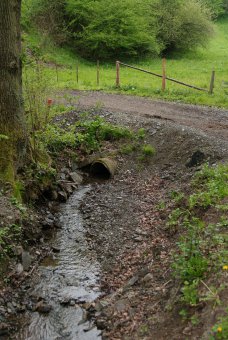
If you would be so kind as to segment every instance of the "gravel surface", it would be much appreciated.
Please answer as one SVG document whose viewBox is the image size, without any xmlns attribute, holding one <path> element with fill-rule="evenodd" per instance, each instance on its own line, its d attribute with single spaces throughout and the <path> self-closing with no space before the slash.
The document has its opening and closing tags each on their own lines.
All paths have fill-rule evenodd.
<svg viewBox="0 0 228 340">
<path fill-rule="evenodd" d="M 172 123 L 186 127 L 190 127 L 195 129 L 208 136 L 215 137 L 220 140 L 226 140 L 228 143 L 228 111 L 212 107 L 208 107 L 182 104 L 180 103 L 160 101 L 142 97 L 116 94 L 109 94 L 99 91 L 70 91 L 69 94 L 76 98 L 79 105 L 85 107 L 89 107 L 100 106 L 105 109 L 115 112 L 125 112 L 131 114 L 136 114 L 141 116 L 146 116 L 168 120 Z"/>
</svg>

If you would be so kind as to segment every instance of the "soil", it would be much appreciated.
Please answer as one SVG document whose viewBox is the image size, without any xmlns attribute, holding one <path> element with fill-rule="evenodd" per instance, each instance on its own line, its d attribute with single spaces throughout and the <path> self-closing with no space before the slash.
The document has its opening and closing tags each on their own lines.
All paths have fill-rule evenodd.
<svg viewBox="0 0 228 340">
<path fill-rule="evenodd" d="M 79 112 L 86 110 L 111 122 L 137 129 L 143 127 L 147 136 L 144 142 L 153 145 L 156 150 L 156 156 L 142 160 L 139 154 L 123 155 L 115 153 L 115 144 L 110 151 L 110 145 L 103 149 L 102 155 L 107 156 L 115 154 L 119 165 L 115 176 L 110 180 L 92 184 L 92 189 L 85 197 L 81 205 L 81 210 L 86 225 L 88 245 L 95 253 L 102 269 L 101 286 L 104 295 L 94 303 L 96 324 L 98 328 L 103 330 L 103 339 L 143 339 L 147 340 L 186 339 L 208 339 L 211 327 L 222 313 L 222 309 L 213 309 L 210 303 L 200 305 L 198 309 L 189 313 L 202 321 L 194 327 L 191 322 L 182 320 L 179 314 L 181 307 L 176 301 L 179 293 L 179 288 L 172 275 L 171 262 L 172 250 L 175 249 L 178 236 L 177 230 L 167 229 L 166 221 L 173 205 L 170 194 L 174 191 L 188 192 L 191 179 L 195 171 L 199 170 L 202 163 L 207 162 L 214 164 L 228 160 L 228 111 L 196 106 L 164 102 L 130 96 L 107 94 L 100 92 L 87 92 L 71 91 L 73 104 L 75 99 L 75 109 L 63 117 L 71 123 L 76 120 Z M 224 294 L 222 302 L 226 303 L 228 294 Z"/>
<path fill-rule="evenodd" d="M 201 133 L 211 137 L 214 137 L 219 140 L 228 140 L 228 111 L 217 108 L 183 104 L 175 102 L 160 101 L 142 97 L 116 94 L 109 94 L 99 91 L 69 91 L 68 94 L 72 95 L 72 103 L 74 103 L 74 97 L 80 106 L 85 107 L 98 107 L 115 112 L 124 112 L 129 114 L 129 118 L 135 115 L 139 115 L 142 119 L 146 116 L 150 118 L 155 118 L 169 121 L 169 124 L 175 124 L 180 126 L 192 128 Z"/>
</svg>

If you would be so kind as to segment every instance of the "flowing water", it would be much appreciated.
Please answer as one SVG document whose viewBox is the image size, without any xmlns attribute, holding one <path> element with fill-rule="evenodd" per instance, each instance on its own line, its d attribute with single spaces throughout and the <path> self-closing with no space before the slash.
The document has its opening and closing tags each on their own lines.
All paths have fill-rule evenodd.
<svg viewBox="0 0 228 340">
<path fill-rule="evenodd" d="M 85 230 L 82 217 L 79 211 L 79 207 L 84 195 L 90 190 L 90 186 L 82 187 L 71 196 L 67 203 L 62 205 L 61 209 L 60 218 L 62 229 L 58 232 L 54 242 L 55 247 L 58 251 L 54 260 L 47 259 L 40 265 L 39 272 L 39 278 L 33 290 L 32 294 L 45 299 L 45 303 L 52 306 L 51 310 L 47 315 L 34 312 L 29 316 L 29 325 L 23 328 L 17 339 L 24 340 L 94 340 L 101 339 L 100 332 L 94 325 L 83 321 L 83 311 L 79 305 L 82 302 L 91 302 L 99 296 L 100 290 L 98 282 L 99 278 L 99 265 L 96 261 L 94 255 L 88 248 L 85 235 Z"/>
</svg>

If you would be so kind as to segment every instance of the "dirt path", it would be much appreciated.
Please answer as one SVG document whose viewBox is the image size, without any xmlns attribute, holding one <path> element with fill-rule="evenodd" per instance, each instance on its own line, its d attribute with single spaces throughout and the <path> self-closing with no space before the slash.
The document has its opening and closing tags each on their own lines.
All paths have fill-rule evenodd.
<svg viewBox="0 0 228 340">
<path fill-rule="evenodd" d="M 215 137 L 220 140 L 228 142 L 228 111 L 216 108 L 168 102 L 159 101 L 147 98 L 126 95 L 114 94 L 109 94 L 97 91 L 70 91 L 70 94 L 76 97 L 80 106 L 85 107 L 101 106 L 102 107 L 113 112 L 122 112 L 150 116 L 156 118 L 170 121 L 170 123 L 192 128 L 197 130 L 208 136 Z"/>
</svg>

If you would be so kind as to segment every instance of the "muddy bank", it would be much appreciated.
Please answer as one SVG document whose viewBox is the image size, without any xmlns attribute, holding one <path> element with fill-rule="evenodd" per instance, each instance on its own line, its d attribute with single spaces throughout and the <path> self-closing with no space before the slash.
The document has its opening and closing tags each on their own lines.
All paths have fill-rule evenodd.
<svg viewBox="0 0 228 340">
<path fill-rule="evenodd" d="M 103 338 L 110 339 L 178 339 L 188 336 L 202 335 L 205 330 L 201 325 L 195 330 L 181 323 L 178 311 L 174 310 L 175 320 L 170 319 L 169 308 L 174 308 L 172 302 L 178 290 L 171 278 L 170 257 L 178 236 L 166 228 L 167 215 L 172 206 L 170 192 L 181 190 L 188 190 L 188 183 L 204 161 L 213 164 L 228 158 L 227 141 L 211 138 L 202 132 L 154 117 L 140 116 L 123 112 L 118 113 L 105 109 L 93 109 L 90 116 L 98 114 L 111 122 L 134 128 L 144 128 L 146 132 L 145 142 L 156 146 L 156 155 L 151 158 L 141 159 L 137 153 L 128 154 L 118 153 L 115 145 L 104 148 L 102 156 L 114 154 L 118 162 L 118 169 L 113 178 L 106 182 L 94 183 L 88 192 L 75 192 L 63 209 L 61 220 L 63 227 L 57 234 L 52 250 L 52 258 L 47 257 L 38 270 L 34 269 L 32 278 L 28 277 L 20 287 L 20 281 L 16 288 L 22 292 L 22 299 L 26 295 L 24 302 L 20 304 L 21 310 L 15 307 L 15 314 L 24 313 L 20 324 L 21 338 L 33 339 L 33 331 L 38 329 L 43 339 L 55 338 L 64 339 L 83 339 L 86 334 L 97 337 L 100 333 L 93 325 L 90 334 L 90 326 L 86 323 L 95 315 L 97 328 L 103 331 Z M 78 113 L 84 108 L 78 108 L 58 119 L 64 119 L 71 125 L 78 117 Z M 59 180 L 61 183 L 67 180 L 67 171 L 61 171 Z M 64 201 L 73 192 L 71 187 L 68 194 L 64 191 L 62 197 Z M 105 297 L 98 298 L 100 292 L 105 293 Z M 96 299 L 96 303 L 83 303 Z M 166 212 L 161 209 L 165 204 Z M 70 218 L 76 218 L 72 224 Z M 78 215 L 82 214 L 83 222 Z M 99 286 L 97 279 L 101 282 Z"/>
</svg>

